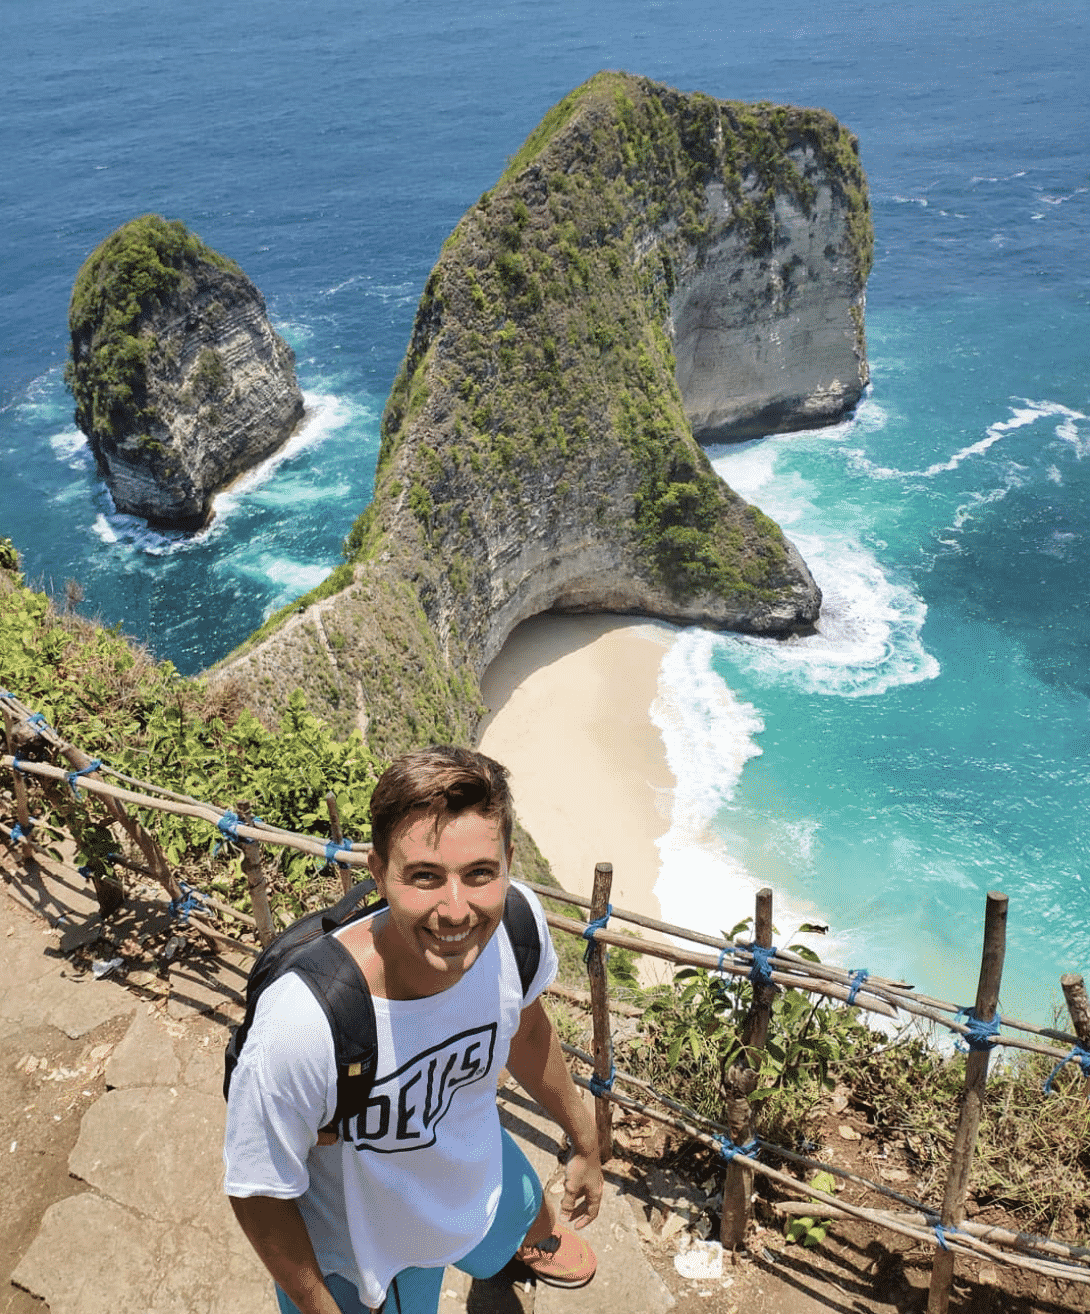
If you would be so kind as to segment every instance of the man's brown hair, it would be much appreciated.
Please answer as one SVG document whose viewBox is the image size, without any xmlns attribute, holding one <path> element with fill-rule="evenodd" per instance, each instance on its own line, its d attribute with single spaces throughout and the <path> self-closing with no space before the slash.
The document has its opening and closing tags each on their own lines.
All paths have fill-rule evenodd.
<svg viewBox="0 0 1090 1314">
<path fill-rule="evenodd" d="M 510 846 L 513 827 L 513 806 L 506 768 L 486 755 L 472 750 L 444 745 L 437 745 L 407 753 L 393 762 L 381 776 L 372 795 L 370 809 L 373 848 L 384 864 L 388 861 L 390 840 L 395 827 L 406 817 L 417 811 L 457 814 L 472 809 L 500 823 L 505 850 Z"/>
</svg>

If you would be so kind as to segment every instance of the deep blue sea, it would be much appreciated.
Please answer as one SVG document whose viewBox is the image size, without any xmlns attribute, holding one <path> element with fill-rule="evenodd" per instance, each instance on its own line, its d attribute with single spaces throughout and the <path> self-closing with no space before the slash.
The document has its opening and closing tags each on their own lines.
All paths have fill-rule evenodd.
<svg viewBox="0 0 1090 1314">
<path fill-rule="evenodd" d="M 657 893 L 670 918 L 729 926 L 766 880 L 777 890 L 780 934 L 815 915 L 833 928 L 827 956 L 970 1001 L 975 987 L 985 891 L 1000 888 L 1012 898 L 1003 1006 L 1011 1015 L 1044 1019 L 1062 971 L 1090 969 L 1090 522 L 1090 92 L 1090 14 L 1084 0 L 997 0 L 986 7 L 906 0 L 893 7 L 857 0 L 634 0 L 364 4 L 339 0 L 166 4 L 149 0 L 8 0 L 0 103 L 5 166 L 0 173 L 0 532 L 16 540 L 29 578 L 61 593 L 70 577 L 84 588 L 83 612 L 120 625 L 188 673 L 203 668 L 337 563 L 342 538 L 371 493 L 381 408 L 406 345 L 417 300 L 444 238 L 550 106 L 599 68 L 621 68 L 714 96 L 826 106 L 857 132 L 870 182 L 877 239 L 867 318 L 873 386 L 853 419 L 839 427 L 713 451 L 718 470 L 793 536 L 826 594 L 820 634 L 782 645 L 683 631 L 666 657 L 656 713 L 679 784 Z M 82 260 L 116 225 L 149 210 L 180 219 L 248 271 L 295 351 L 310 418 L 287 450 L 221 498 L 212 528 L 194 538 L 151 533 L 143 522 L 116 515 L 72 420 L 63 381 L 68 293 Z"/>
</svg>

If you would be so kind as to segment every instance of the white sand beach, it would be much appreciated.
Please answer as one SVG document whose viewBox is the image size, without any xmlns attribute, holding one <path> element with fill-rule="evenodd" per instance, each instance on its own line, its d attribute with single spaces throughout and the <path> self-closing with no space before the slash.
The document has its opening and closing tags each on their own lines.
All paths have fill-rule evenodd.
<svg viewBox="0 0 1090 1314">
<path fill-rule="evenodd" d="M 649 717 L 656 696 L 661 661 L 676 631 L 651 622 L 608 616 L 565 617 L 541 615 L 519 625 L 486 673 L 481 687 L 491 712 L 483 724 L 479 747 L 509 767 L 518 815 L 548 860 L 558 881 L 571 892 L 590 896 L 596 861 L 613 863 L 613 905 L 658 918 L 661 912 L 653 892 L 660 860 L 655 841 L 669 829 L 673 781 L 659 734 Z"/>
</svg>

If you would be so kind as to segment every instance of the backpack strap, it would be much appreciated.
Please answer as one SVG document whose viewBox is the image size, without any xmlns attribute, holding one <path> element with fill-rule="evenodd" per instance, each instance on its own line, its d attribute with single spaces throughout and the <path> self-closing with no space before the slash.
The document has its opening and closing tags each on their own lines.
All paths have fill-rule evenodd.
<svg viewBox="0 0 1090 1314">
<path fill-rule="evenodd" d="M 326 933 L 361 917 L 375 912 L 386 901 L 379 901 L 375 904 L 367 907 L 362 906 L 366 900 L 376 889 L 375 881 L 369 877 L 351 886 L 347 893 L 335 904 L 324 910 L 320 917 L 321 932 Z"/>
<path fill-rule="evenodd" d="M 327 1019 L 333 1040 L 337 1074 L 337 1104 L 333 1119 L 319 1131 L 339 1132 L 343 1139 L 348 1139 L 348 1121 L 365 1107 L 374 1083 L 377 1061 L 377 1036 L 375 1010 L 366 980 L 352 956 L 335 935 L 324 935 L 305 949 L 287 970 L 295 971 L 310 989 Z"/>
<path fill-rule="evenodd" d="M 508 889 L 503 919 L 517 964 L 524 997 L 529 989 L 536 975 L 540 961 L 541 945 L 537 922 L 526 896 L 512 883 Z"/>
</svg>

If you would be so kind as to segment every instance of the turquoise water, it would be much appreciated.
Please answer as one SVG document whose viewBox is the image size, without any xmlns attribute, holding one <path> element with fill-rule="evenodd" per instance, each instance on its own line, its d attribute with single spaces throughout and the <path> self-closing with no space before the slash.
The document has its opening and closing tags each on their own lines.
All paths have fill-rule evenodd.
<svg viewBox="0 0 1090 1314">
<path fill-rule="evenodd" d="M 920 316 L 891 311 L 871 324 L 873 389 L 852 420 L 832 429 L 713 451 L 714 465 L 733 486 L 778 519 L 803 552 L 825 594 L 819 635 L 792 643 L 685 635 L 692 661 L 672 678 L 679 697 L 661 715 L 679 764 L 696 733 L 716 744 L 725 735 L 744 738 L 744 765 L 735 742 L 723 764 L 703 767 L 689 817 L 665 843 L 666 877 L 658 887 L 676 916 L 694 915 L 696 900 L 670 888 L 669 875 L 709 851 L 735 873 L 735 896 L 718 912 L 723 925 L 733 924 L 755 884 L 769 882 L 788 899 L 780 923 L 785 933 L 805 917 L 832 924 L 836 959 L 903 977 L 964 1003 L 975 993 L 985 893 L 996 888 L 1012 896 L 1004 1004 L 1014 1016 L 1045 1017 L 1060 974 L 1090 961 L 1086 891 L 1088 748 L 1085 579 L 1088 569 L 1085 508 L 1090 487 L 1090 423 L 1083 379 L 1056 366 L 1047 383 L 1035 378 L 1030 351 L 1010 351 L 984 397 L 975 381 L 983 304 L 952 300 L 928 333 L 947 365 L 942 404 L 930 394 L 935 375 L 910 368 L 920 346 Z M 1023 319 L 1023 342 L 1041 342 L 1056 328 L 1043 302 L 1040 322 Z M 731 691 L 734 703 L 700 677 L 710 668 Z M 1016 395 L 1036 382 L 1037 395 Z"/>
<path fill-rule="evenodd" d="M 776 645 L 685 631 L 667 656 L 657 711 L 679 782 L 659 891 L 668 914 L 716 928 L 742 916 L 755 886 L 772 881 L 784 935 L 805 915 L 830 922 L 829 957 L 907 977 L 967 1000 L 974 989 L 984 891 L 1000 887 L 1012 898 L 1005 1005 L 1011 1013 L 1043 1017 L 1061 970 L 1090 968 L 1090 915 L 1084 895 L 1088 616 L 1087 453 L 1090 449 L 1090 169 L 1085 144 L 1090 23 L 1083 0 L 952 8 L 931 0 L 882 5 L 652 0 L 534 0 L 362 7 L 340 0 L 158 6 L 140 0 L 14 0 L 5 13 L 7 63 L 0 104 L 7 131 L 0 261 L 0 529 L 20 546 L 29 579 L 61 592 L 69 577 L 82 584 L 85 612 L 121 626 L 189 673 L 208 665 L 337 563 L 341 540 L 371 494 L 381 409 L 408 339 L 416 302 L 444 238 L 552 103 L 599 68 L 619 67 L 713 95 L 827 106 L 857 132 L 871 185 L 877 241 L 867 307 L 873 387 L 852 421 L 817 434 L 781 436 L 712 454 L 729 482 L 780 520 L 801 548 L 826 594 L 821 634 L 799 643 Z M 117 224 L 151 209 L 182 220 L 248 270 L 297 353 L 309 418 L 291 448 L 221 497 L 214 525 L 196 538 L 158 534 L 114 511 L 72 420 L 62 378 L 68 293 L 82 259 Z"/>
</svg>

